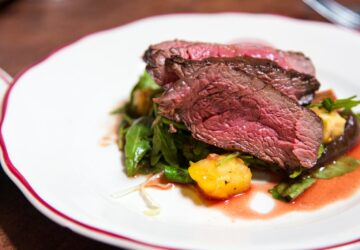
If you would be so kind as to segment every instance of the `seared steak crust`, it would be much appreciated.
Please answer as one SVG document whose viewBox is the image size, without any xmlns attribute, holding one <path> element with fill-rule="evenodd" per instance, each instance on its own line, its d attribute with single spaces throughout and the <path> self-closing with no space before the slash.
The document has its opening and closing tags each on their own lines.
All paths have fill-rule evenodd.
<svg viewBox="0 0 360 250">
<path fill-rule="evenodd" d="M 244 43 L 236 44 L 217 44 L 211 43 L 191 42 L 179 40 L 175 40 L 171 41 L 167 41 L 150 46 L 143 56 L 144 61 L 147 63 L 147 70 L 154 78 L 159 85 L 164 85 L 172 81 L 174 79 L 168 78 L 164 66 L 166 58 L 170 58 L 172 56 L 179 56 L 185 59 L 200 60 L 210 57 L 227 57 L 246 56 L 271 60 L 278 64 L 281 67 L 285 69 L 292 69 L 299 72 L 310 75 L 315 75 L 315 70 L 311 61 L 303 54 L 299 52 L 288 52 L 275 49 L 271 47 L 257 44 Z"/>
<path fill-rule="evenodd" d="M 312 76 L 298 72 L 294 70 L 285 70 L 273 61 L 266 59 L 253 58 L 248 56 L 229 58 L 208 58 L 200 61 L 186 60 L 178 56 L 174 56 L 165 60 L 165 70 L 167 71 L 167 75 L 174 80 L 185 77 L 190 77 L 198 70 L 203 67 L 206 67 L 213 64 L 222 63 L 230 66 L 234 68 L 238 68 L 242 70 L 250 76 L 258 78 L 266 83 L 271 85 L 285 95 L 299 102 L 299 104 L 307 104 L 310 100 L 311 102 L 314 92 L 320 88 L 320 83 Z"/>
</svg>

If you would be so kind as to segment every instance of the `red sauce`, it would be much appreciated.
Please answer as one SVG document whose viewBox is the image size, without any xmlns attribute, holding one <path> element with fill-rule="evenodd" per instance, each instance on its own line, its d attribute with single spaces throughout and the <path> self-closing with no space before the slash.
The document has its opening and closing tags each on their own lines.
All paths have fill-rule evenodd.
<svg viewBox="0 0 360 250">
<path fill-rule="evenodd" d="M 327 180 L 319 180 L 292 203 L 287 203 L 276 200 L 274 200 L 275 205 L 271 211 L 265 214 L 254 211 L 250 206 L 250 202 L 256 193 L 260 192 L 271 197 L 268 191 L 275 183 L 258 184 L 252 184 L 251 190 L 243 194 L 234 197 L 228 200 L 212 204 L 211 206 L 220 209 L 227 214 L 233 217 L 239 217 L 247 219 L 269 219 L 294 211 L 307 211 L 319 209 L 331 203 L 348 198 L 358 190 L 360 186 L 360 168 L 358 168 L 354 171 L 342 176 Z M 348 155 L 360 160 L 360 145 L 356 146 Z"/>
<path fill-rule="evenodd" d="M 182 192 L 184 196 L 193 200 L 195 204 L 216 208 L 221 210 L 230 216 L 247 219 L 270 219 L 294 211 L 309 211 L 318 209 L 334 202 L 348 198 L 354 194 L 360 187 L 360 167 L 354 171 L 339 177 L 327 180 L 317 180 L 317 182 L 293 202 L 287 203 L 273 199 L 267 191 L 279 181 L 276 176 L 270 174 L 267 178 L 268 183 L 256 183 L 252 185 L 250 190 L 245 193 L 237 195 L 225 201 L 217 201 L 206 198 L 199 190 L 192 186 L 184 185 L 178 185 L 182 188 Z M 267 213 L 260 213 L 252 209 L 250 206 L 252 200 L 258 192 L 267 195 L 274 203 L 274 207 Z M 161 175 L 157 175 L 150 178 L 145 187 L 165 190 L 172 188 L 175 185 L 167 182 Z M 350 156 L 360 160 L 360 144 L 347 154 Z"/>
</svg>

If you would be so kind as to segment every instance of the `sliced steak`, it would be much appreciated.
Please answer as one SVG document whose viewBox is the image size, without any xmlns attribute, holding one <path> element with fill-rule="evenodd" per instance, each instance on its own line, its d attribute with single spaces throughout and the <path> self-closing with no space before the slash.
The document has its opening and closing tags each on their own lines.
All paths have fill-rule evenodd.
<svg viewBox="0 0 360 250">
<path fill-rule="evenodd" d="M 322 123 L 320 118 L 313 112 L 299 105 L 291 99 L 278 91 L 271 85 L 248 73 L 240 67 L 220 61 L 198 68 L 190 77 L 186 76 L 173 84 L 159 97 L 153 100 L 159 104 L 159 113 L 167 118 L 183 122 L 191 132 L 193 137 L 207 143 L 224 149 L 241 151 L 255 156 L 264 161 L 276 164 L 283 168 L 292 169 L 301 166 L 307 168 L 313 167 L 317 160 L 317 153 L 322 140 Z"/>
<path fill-rule="evenodd" d="M 175 80 L 184 77 L 190 78 L 193 74 L 201 68 L 209 66 L 209 65 L 222 63 L 223 64 L 229 65 L 233 68 L 239 68 L 250 76 L 258 78 L 266 83 L 271 85 L 285 95 L 299 102 L 299 104 L 308 104 L 312 99 L 315 91 L 319 89 L 320 83 L 313 77 L 309 75 L 300 73 L 294 70 L 285 70 L 277 64 L 270 60 L 266 59 L 253 58 L 248 56 L 229 58 L 208 58 L 200 61 L 186 60 L 178 56 L 175 56 L 170 58 L 166 59 L 165 64 L 166 71 L 168 72 L 168 76 Z"/>
<path fill-rule="evenodd" d="M 315 71 L 314 67 L 311 61 L 301 53 L 297 52 L 287 52 L 278 50 L 271 47 L 258 44 L 243 43 L 227 45 L 223 44 L 204 43 L 198 42 L 191 42 L 178 40 L 164 42 L 150 46 L 143 56 L 144 61 L 147 63 L 147 69 L 159 85 L 164 85 L 174 80 L 174 79 L 168 77 L 164 68 L 165 59 L 174 56 L 179 56 L 185 59 L 200 60 L 210 57 L 224 57 L 247 56 L 272 60 L 285 69 L 291 69 L 305 74 L 314 75 Z"/>
<path fill-rule="evenodd" d="M 313 76 L 315 76 L 315 70 L 314 66 L 309 58 L 305 56 L 302 52 L 286 51 L 277 50 L 280 56 L 286 58 L 286 62 L 287 66 L 288 69 L 292 69 L 301 73 L 307 74 Z"/>
</svg>

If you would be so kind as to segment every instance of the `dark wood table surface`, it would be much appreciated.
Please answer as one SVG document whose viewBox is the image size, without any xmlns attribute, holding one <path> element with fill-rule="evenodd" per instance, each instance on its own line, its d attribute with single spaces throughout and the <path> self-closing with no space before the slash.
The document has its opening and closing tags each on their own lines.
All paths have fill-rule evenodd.
<svg viewBox="0 0 360 250">
<path fill-rule="evenodd" d="M 322 17 L 310 9 L 299 0 L 210 0 L 21 0 L 16 0 L 0 7 L 0 66 L 13 76 L 20 72 L 35 61 L 45 56 L 56 48 L 92 32 L 118 26 L 148 16 L 170 13 L 205 12 L 209 13 L 230 11 L 235 12 L 264 13 L 271 13 L 309 20 L 325 21 Z M 80 236 L 67 229 L 60 226 L 48 219 L 34 208 L 4 173 L 0 169 L 0 249 L 47 249 L 112 249 L 113 247 Z M 360 5 L 360 1 L 343 1 L 347 4 L 355 4 Z"/>
</svg>

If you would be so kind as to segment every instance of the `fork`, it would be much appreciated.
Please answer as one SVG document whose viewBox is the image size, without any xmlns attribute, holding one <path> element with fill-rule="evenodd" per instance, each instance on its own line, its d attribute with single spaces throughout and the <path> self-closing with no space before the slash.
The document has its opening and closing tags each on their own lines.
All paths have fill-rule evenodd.
<svg viewBox="0 0 360 250">
<path fill-rule="evenodd" d="M 333 0 L 303 0 L 304 4 L 305 3 L 321 15 L 334 23 L 350 28 L 356 29 L 360 29 L 360 14 L 356 12 Z"/>
</svg>

